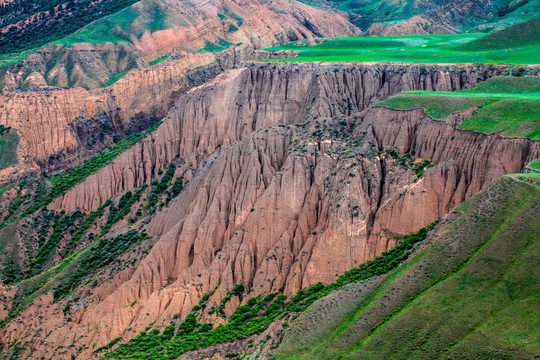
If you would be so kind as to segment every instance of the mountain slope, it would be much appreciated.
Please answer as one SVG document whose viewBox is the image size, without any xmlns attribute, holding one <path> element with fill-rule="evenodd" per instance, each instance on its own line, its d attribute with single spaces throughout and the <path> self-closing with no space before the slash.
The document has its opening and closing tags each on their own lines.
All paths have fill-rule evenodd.
<svg viewBox="0 0 540 360">
<path fill-rule="evenodd" d="M 6 2 L 0 6 L 0 54 L 12 53 L 40 46 L 72 33 L 95 20 L 120 10 L 136 2 L 136 0 L 110 1 L 106 0 L 98 1 L 81 0 L 64 2 L 60 0 L 37 1 L 19 0 L 21 1 Z"/>
<path fill-rule="evenodd" d="M 88 90 L 108 85 L 133 68 L 145 68 L 180 51 L 194 52 L 224 49 L 240 44 L 249 45 L 257 48 L 304 38 L 352 35 L 361 33 L 341 15 L 332 10 L 321 11 L 300 3 L 278 0 L 270 2 L 252 1 L 215 0 L 201 4 L 196 1 L 142 0 L 116 13 L 104 16 L 68 36 L 26 52 L 4 56 L 4 62 L 0 60 L 0 89 L 31 88 L 49 86 L 75 87 L 80 85 Z"/>
<path fill-rule="evenodd" d="M 475 50 L 484 51 L 494 49 L 498 49 L 519 48 L 527 46 L 538 46 L 540 43 L 540 39 L 536 36 L 540 31 L 540 16 L 538 18 L 511 26 L 507 28 L 494 32 L 484 37 L 463 45 L 462 48 L 466 50 Z"/>
<path fill-rule="evenodd" d="M 23 61 L 18 60 L 0 67 L 0 123 L 17 131 L 20 139 L 17 149 L 18 165 L 1 170 L 6 174 L 0 180 L 3 185 L 32 173 L 50 175 L 74 166 L 130 135 L 145 129 L 166 115 L 170 107 L 179 96 L 192 87 L 199 85 L 248 57 L 256 47 L 288 42 L 292 40 L 317 36 L 337 36 L 358 34 L 358 30 L 339 14 L 320 11 L 303 4 L 279 0 L 269 3 L 252 2 L 240 5 L 233 1 L 212 1 L 200 7 L 199 2 L 143 0 L 117 13 L 93 22 L 76 33 L 29 54 Z M 98 87 L 114 82 L 112 86 L 104 88 Z M 49 87 L 51 85 L 71 88 Z M 226 47 L 222 52 L 214 51 Z"/>
<path fill-rule="evenodd" d="M 540 3 L 535 0 L 483 0 L 474 2 L 459 0 L 442 1 L 434 0 L 395 1 L 385 0 L 366 1 L 362 0 L 303 0 L 309 4 L 337 8 L 350 14 L 352 22 L 371 35 L 382 35 L 387 36 L 413 34 L 426 34 L 449 33 L 481 30 L 486 31 L 508 27 L 517 23 L 529 20 L 540 15 Z"/>
<path fill-rule="evenodd" d="M 536 330 L 540 325 L 534 315 L 540 305 L 538 276 L 540 247 L 540 225 L 539 210 L 540 190 L 538 178 L 528 178 L 517 175 L 503 178 L 457 208 L 447 216 L 444 227 L 439 226 L 405 264 L 379 281 L 379 285 L 369 287 L 370 280 L 365 284 L 352 285 L 318 301 L 296 320 L 275 353 L 278 359 L 355 359 L 359 358 L 414 359 L 510 358 L 515 359 L 529 359 L 540 355 Z M 339 300 L 349 292 L 354 294 L 354 301 Z M 332 310 L 330 320 L 326 319 L 329 306 Z"/>
</svg>

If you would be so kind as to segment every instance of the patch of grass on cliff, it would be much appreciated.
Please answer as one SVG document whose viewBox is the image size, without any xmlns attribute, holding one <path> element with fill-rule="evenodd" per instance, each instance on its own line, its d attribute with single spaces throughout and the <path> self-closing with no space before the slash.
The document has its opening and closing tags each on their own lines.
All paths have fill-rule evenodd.
<svg viewBox="0 0 540 360">
<path fill-rule="evenodd" d="M 435 119 L 442 120 L 446 119 L 451 113 L 477 107 L 479 108 L 474 114 L 463 121 L 460 125 L 460 129 L 490 134 L 500 132 L 502 136 L 513 137 L 522 137 L 534 140 L 540 139 L 540 78 L 534 77 L 495 77 L 484 82 L 472 89 L 455 92 L 414 91 L 402 93 L 381 102 L 376 105 L 398 110 L 409 110 L 417 108 L 424 108 L 427 114 Z"/>
<path fill-rule="evenodd" d="M 149 332 L 143 331 L 138 336 L 109 353 L 103 355 L 102 359 L 174 359 L 187 352 L 217 344 L 225 343 L 245 338 L 262 332 L 275 320 L 290 314 L 301 312 L 318 299 L 348 284 L 384 274 L 396 269 L 400 264 L 410 256 L 412 248 L 418 243 L 424 240 L 435 224 L 427 228 L 422 228 L 416 233 L 403 237 L 399 245 L 394 248 L 350 271 L 339 277 L 337 281 L 328 285 L 317 284 L 305 290 L 300 290 L 289 304 L 285 303 L 286 296 L 273 293 L 263 297 L 255 297 L 248 300 L 247 304 L 240 306 L 227 323 L 212 330 L 212 324 L 197 323 L 197 314 L 206 307 L 196 306 L 183 323 L 178 326 L 173 322 L 163 330 L 155 329 Z M 243 285 L 237 284 L 224 299 L 225 303 L 233 296 L 237 296 L 241 300 L 244 289 Z M 220 310 L 213 308 L 208 313 Z"/>
<path fill-rule="evenodd" d="M 16 165 L 18 161 L 17 156 L 17 148 L 19 137 L 16 131 L 12 129 L 4 127 L 3 125 L 0 125 L 0 169 L 15 165 Z"/>
<path fill-rule="evenodd" d="M 490 134 L 500 132 L 502 136 L 513 137 L 525 137 L 534 140 L 540 140 L 540 100 L 517 100 L 503 99 L 487 106 L 483 107 L 472 116 L 464 120 L 459 127 L 461 129 Z"/>
<path fill-rule="evenodd" d="M 166 55 L 151 61 L 148 63 L 152 66 L 158 64 L 165 61 L 166 60 L 170 57 L 170 55 Z"/>
<path fill-rule="evenodd" d="M 467 34 L 415 35 L 383 37 L 351 37 L 339 38 L 325 41 L 321 44 L 313 46 L 304 46 L 305 42 L 297 42 L 267 49 L 272 51 L 283 50 L 295 50 L 299 52 L 296 58 L 270 60 L 272 61 L 341 62 L 386 62 L 409 63 L 439 63 L 443 64 L 484 63 L 531 64 L 540 64 L 540 53 L 536 44 L 531 45 L 525 44 L 520 47 L 514 47 L 512 42 L 508 40 L 506 48 L 480 49 L 469 50 L 463 47 L 467 43 L 483 38 L 486 34 Z"/>
<path fill-rule="evenodd" d="M 6 54 L 0 54 L 0 66 L 6 66 L 12 64 L 16 64 L 22 61 L 32 54 L 37 49 L 29 49 L 31 50 L 27 50 L 16 53 Z"/>
<path fill-rule="evenodd" d="M 128 72 L 129 71 L 124 71 L 124 72 L 112 74 L 109 79 L 107 83 L 106 82 L 105 87 L 112 85 L 125 76 Z"/>
<path fill-rule="evenodd" d="M 534 160 L 527 165 L 526 168 L 533 170 L 537 172 L 540 172 L 540 159 L 535 159 L 537 160 Z"/>
<path fill-rule="evenodd" d="M 491 94 L 492 96 L 501 95 L 514 95 L 519 97 L 528 95 L 531 96 L 540 96 L 540 79 L 537 77 L 521 77 L 506 76 L 502 77 L 495 77 L 481 83 L 473 88 L 461 91 L 462 93 L 473 94 Z"/>
<path fill-rule="evenodd" d="M 223 39 L 219 39 L 218 41 L 214 42 L 207 42 L 205 47 L 198 50 L 198 52 L 218 52 L 229 48 L 229 47 L 234 44 L 230 42 Z"/>
<path fill-rule="evenodd" d="M 540 356 L 537 329 L 540 325 L 540 320 L 536 315 L 540 298 L 538 290 L 540 275 L 540 220 L 538 216 L 538 205 L 540 201 L 540 189 L 536 183 L 513 177 L 504 177 L 458 207 L 456 212 L 428 243 L 395 272 L 387 276 L 378 287 L 367 289 L 356 298 L 356 308 L 333 312 L 339 318 L 326 320 L 324 309 L 329 306 L 340 307 L 342 302 L 322 299 L 304 313 L 294 322 L 274 355 L 276 359 L 298 360 L 303 359 L 434 359 L 526 359 Z"/>
<path fill-rule="evenodd" d="M 425 109 L 426 113 L 434 119 L 443 120 L 447 118 L 453 112 L 466 110 L 474 107 L 481 106 L 491 103 L 496 100 L 485 98 L 450 97 L 449 98 L 433 95 L 423 95 L 421 96 L 404 92 L 403 94 L 397 95 L 377 104 L 383 106 L 393 109 L 400 110 L 409 110 L 419 108 Z"/>
</svg>

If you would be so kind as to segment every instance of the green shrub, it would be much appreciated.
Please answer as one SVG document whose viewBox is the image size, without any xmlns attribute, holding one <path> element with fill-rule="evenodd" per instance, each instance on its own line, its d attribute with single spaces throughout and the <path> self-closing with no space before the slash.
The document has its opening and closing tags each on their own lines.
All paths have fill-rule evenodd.
<svg viewBox="0 0 540 360">
<path fill-rule="evenodd" d="M 57 301 L 63 298 L 72 292 L 77 286 L 81 284 L 82 280 L 91 274 L 94 274 L 97 270 L 105 267 L 109 265 L 128 250 L 132 245 L 136 243 L 141 239 L 141 235 L 135 230 L 119 235 L 114 238 L 100 238 L 92 245 L 91 250 L 81 260 L 77 271 L 68 275 L 62 282 L 58 284 L 53 293 L 54 300 Z M 136 302 L 129 305 L 134 306 Z"/>
</svg>

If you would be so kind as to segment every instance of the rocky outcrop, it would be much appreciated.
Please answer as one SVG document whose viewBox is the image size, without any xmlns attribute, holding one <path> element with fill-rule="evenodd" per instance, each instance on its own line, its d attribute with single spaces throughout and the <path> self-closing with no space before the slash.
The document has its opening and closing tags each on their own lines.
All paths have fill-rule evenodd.
<svg viewBox="0 0 540 360">
<path fill-rule="evenodd" d="M 183 54 L 173 61 L 143 70 L 135 70 L 112 86 L 101 90 L 88 91 L 81 88 L 61 89 L 57 88 L 7 92 L 0 95 L 0 123 L 18 130 L 21 136 L 22 158 L 27 165 L 37 165 L 46 170 L 52 158 L 64 157 L 61 166 L 71 163 L 77 163 L 84 153 L 79 151 L 82 145 L 72 124 L 97 117 L 103 117 L 122 133 L 136 117 L 155 117 L 159 118 L 165 114 L 177 93 L 182 92 L 213 77 L 234 63 L 235 53 L 232 49 L 229 53 L 218 56 L 211 54 Z"/>
<path fill-rule="evenodd" d="M 183 173 L 188 184 L 183 192 L 144 226 L 152 238 L 153 246 L 146 257 L 112 277 L 100 287 L 77 291 L 86 304 L 73 313 L 72 322 L 51 321 L 42 326 L 41 332 L 25 332 L 38 326 L 35 322 L 40 312 L 61 315 L 62 304 L 52 304 L 52 297 L 42 297 L 6 326 L 2 340 L 7 342 L 15 338 L 34 339 L 35 352 L 58 358 L 67 358 L 78 348 L 82 358 L 91 357 L 92 346 L 100 346 L 119 336 L 126 341 L 152 322 L 157 327 L 167 324 L 177 313 L 183 319 L 204 294 L 217 288 L 208 305 L 217 305 L 235 283 L 244 283 L 248 293 L 244 298 L 282 289 L 287 295 L 319 281 L 330 282 L 343 272 L 394 246 L 398 236 L 409 233 L 429 224 L 503 174 L 518 171 L 533 158 L 540 156 L 540 144 L 534 141 L 479 134 L 457 129 L 460 114 L 454 114 L 447 122 L 431 120 L 423 110 L 397 111 L 370 105 L 401 90 L 456 90 L 473 86 L 483 79 L 503 71 L 505 67 L 457 66 L 343 65 L 291 64 L 249 64 L 227 72 L 211 82 L 190 91 L 178 100 L 161 126 L 151 135 L 51 205 L 55 209 L 93 209 L 106 199 L 148 183 L 171 162 L 177 163 L 176 177 Z M 429 159 L 434 165 L 419 176 L 410 168 L 421 159 Z M 229 316 L 240 303 L 235 297 L 224 307 Z"/>
<path fill-rule="evenodd" d="M 256 50 L 250 55 L 249 60 L 268 60 L 281 59 L 294 58 L 298 56 L 298 51 L 284 50 L 275 51 L 261 50 Z"/>
<path fill-rule="evenodd" d="M 445 121 L 434 121 L 421 109 L 406 111 L 398 111 L 379 107 L 370 109 L 362 116 L 362 125 L 355 130 L 358 134 L 366 132 L 372 135 L 374 143 L 381 149 L 395 149 L 401 154 L 411 154 L 418 159 L 428 159 L 437 166 L 426 169 L 426 176 L 397 192 L 385 191 L 390 196 L 382 201 L 374 219 L 373 232 L 382 240 L 397 234 L 411 233 L 445 215 L 452 209 L 504 174 L 518 173 L 532 160 L 540 157 L 540 142 L 517 138 L 504 138 L 497 135 L 489 135 L 467 131 L 456 130 L 461 122 Z"/>
<path fill-rule="evenodd" d="M 459 31 L 454 27 L 445 23 L 434 21 L 421 15 L 415 15 L 409 19 L 395 22 L 381 22 L 371 25 L 366 32 L 369 36 L 390 36 L 411 35 L 455 33 Z"/>
</svg>

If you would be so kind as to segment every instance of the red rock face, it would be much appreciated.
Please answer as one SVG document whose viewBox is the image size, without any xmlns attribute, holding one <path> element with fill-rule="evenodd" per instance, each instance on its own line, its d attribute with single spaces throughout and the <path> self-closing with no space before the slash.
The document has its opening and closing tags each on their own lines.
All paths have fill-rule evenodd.
<svg viewBox="0 0 540 360">
<path fill-rule="evenodd" d="M 529 140 L 504 138 L 457 130 L 460 114 L 454 114 L 447 122 L 431 120 L 422 110 L 397 111 L 369 105 L 401 90 L 457 90 L 474 86 L 479 81 L 506 69 L 474 66 L 429 66 L 426 71 L 419 66 L 375 65 L 247 64 L 221 75 L 213 81 L 190 91 L 176 102 L 163 123 L 151 136 L 123 154 L 51 205 L 55 209 L 94 209 L 105 200 L 149 182 L 173 160 L 178 164 L 176 175 L 183 174 L 189 182 L 183 192 L 153 218 L 146 226 L 154 244 L 147 256 L 114 276 L 98 288 L 79 290 L 85 305 L 71 312 L 75 321 L 64 323 L 61 311 L 63 304 L 52 304 L 52 296 L 43 296 L 7 325 L 1 339 L 5 342 L 17 337 L 32 340 L 38 354 L 66 359 L 81 346 L 88 346 L 78 356 L 90 359 L 92 346 L 101 346 L 120 335 L 126 341 L 155 320 L 157 326 L 167 324 L 174 314 L 187 315 L 202 295 L 218 287 L 209 304 L 217 304 L 236 283 L 244 282 L 249 296 L 276 291 L 283 286 L 287 295 L 319 281 L 329 282 L 345 271 L 396 245 L 395 237 L 415 231 L 444 215 L 453 207 L 505 173 L 517 172 L 530 160 L 540 155 L 540 144 Z M 418 159 L 429 159 L 436 164 L 417 180 L 413 171 L 388 153 L 391 148 Z M 240 303 L 234 297 L 224 310 L 230 315 Z M 36 319 L 41 314 L 47 319 L 38 323 Z M 121 224 L 115 231 L 125 231 Z"/>
<path fill-rule="evenodd" d="M 421 66 L 406 67 L 398 65 L 357 65 L 324 65 L 304 64 L 259 66 L 255 64 L 247 64 L 248 69 L 235 69 L 206 86 L 194 90 L 178 101 L 167 116 L 164 124 L 146 140 L 138 144 L 134 149 L 123 154 L 107 167 L 108 171 L 100 171 L 56 201 L 51 208 L 70 210 L 77 209 L 94 210 L 107 199 L 150 182 L 159 169 L 164 169 L 174 158 L 196 166 L 222 146 L 228 146 L 242 139 L 251 132 L 273 126 L 304 122 L 308 112 L 319 117 L 332 117 L 342 114 L 349 116 L 353 112 L 362 110 L 368 105 L 402 91 L 419 90 L 453 91 L 471 87 L 486 78 L 504 70 L 505 66 L 489 68 L 468 66 L 462 67 L 429 66 L 430 72 L 424 73 Z"/>
<path fill-rule="evenodd" d="M 50 156 L 60 154 L 68 154 L 67 160 L 77 161 L 77 153 L 81 146 L 78 138 L 71 126 L 76 120 L 82 118 L 89 119 L 105 113 L 108 118 L 117 122 L 120 127 L 128 125 L 134 116 L 142 113 L 159 115 L 166 112 L 171 103 L 173 94 L 186 90 L 193 85 L 193 81 L 187 80 L 190 75 L 202 82 L 208 77 L 214 76 L 223 69 L 214 54 L 190 54 L 177 61 L 148 69 L 134 71 L 110 88 L 90 91 L 80 88 L 6 92 L 0 96 L 0 124 L 15 128 L 21 136 L 20 157 L 23 163 L 29 166 L 39 166 L 46 169 Z"/>
</svg>

